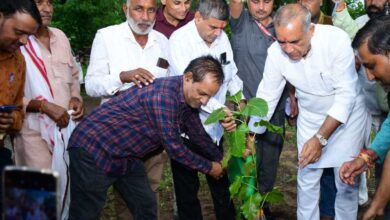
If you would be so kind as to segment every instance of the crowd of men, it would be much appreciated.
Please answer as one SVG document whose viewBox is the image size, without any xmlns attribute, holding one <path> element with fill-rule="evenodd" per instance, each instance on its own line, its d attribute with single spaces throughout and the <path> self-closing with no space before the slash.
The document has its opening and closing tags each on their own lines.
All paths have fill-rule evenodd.
<svg viewBox="0 0 390 220">
<path fill-rule="evenodd" d="M 166 161 L 169 156 L 173 177 L 178 219 L 202 219 L 201 205 L 197 197 L 199 186 L 198 172 L 204 173 L 212 196 L 216 219 L 235 219 L 237 214 L 229 193 L 230 181 L 221 166 L 223 155 L 223 133 L 234 131 L 237 126 L 225 95 L 243 91 L 242 106 L 253 96 L 267 100 L 269 112 L 265 118 L 252 117 L 248 122 L 249 127 L 248 142 L 253 142 L 256 150 L 256 168 L 260 193 L 270 192 L 274 186 L 284 138 L 255 125 L 261 118 L 284 128 L 285 122 L 297 127 L 298 168 L 297 181 L 297 219 L 357 219 L 358 206 L 368 202 L 365 171 L 376 165 L 378 189 L 363 219 L 372 219 L 381 214 L 390 219 L 390 210 L 387 206 L 390 199 L 390 156 L 386 156 L 390 145 L 390 119 L 387 115 L 389 101 L 388 88 L 390 84 L 390 31 L 389 2 L 385 0 L 365 0 L 367 15 L 352 19 L 343 0 L 337 1 L 332 17 L 321 13 L 322 0 L 300 0 L 296 3 L 283 6 L 274 12 L 274 0 L 248 0 L 246 9 L 242 0 L 200 0 L 195 12 L 190 10 L 191 0 L 162 0 L 159 8 L 155 0 L 126 0 L 122 7 L 127 21 L 97 31 L 92 47 L 85 83 L 87 94 L 102 99 L 101 105 L 85 116 L 78 77 L 79 73 L 66 35 L 59 29 L 50 27 L 54 10 L 52 0 L 1 0 L 0 8 L 0 105 L 16 108 L 0 111 L 0 168 L 8 164 L 58 170 L 60 174 L 61 219 L 99 219 L 107 202 L 114 203 L 116 219 L 158 219 L 158 188 Z M 227 115 L 218 123 L 205 126 L 205 121 L 211 112 L 222 107 Z M 6 135 L 12 138 L 13 154 L 2 145 Z M 263 206 L 266 219 L 274 219 L 268 203 Z M 114 188 L 114 201 L 106 201 L 109 186 Z M 232 31 L 231 40 L 223 30 L 229 23 Z M 372 131 L 377 132 L 375 139 L 371 141 Z"/>
</svg>

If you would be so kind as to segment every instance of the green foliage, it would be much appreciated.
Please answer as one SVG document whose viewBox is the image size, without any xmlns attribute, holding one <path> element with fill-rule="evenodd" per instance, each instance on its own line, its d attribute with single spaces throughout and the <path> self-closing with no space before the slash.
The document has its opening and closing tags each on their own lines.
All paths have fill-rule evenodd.
<svg viewBox="0 0 390 220">
<path fill-rule="evenodd" d="M 245 107 L 242 111 L 241 114 L 247 117 L 252 116 L 265 117 L 267 114 L 268 110 L 268 106 L 266 101 L 260 98 L 251 98 Z"/>
<path fill-rule="evenodd" d="M 265 201 L 272 204 L 281 202 L 282 200 L 283 202 L 284 197 L 282 193 L 279 189 L 275 188 L 273 188 L 273 190 L 265 195 Z"/>
<path fill-rule="evenodd" d="M 237 128 L 232 132 L 224 132 L 225 142 L 229 148 L 223 159 L 222 164 L 223 168 L 228 167 L 228 173 L 229 177 L 232 182 L 229 188 L 231 198 L 237 200 L 239 204 L 239 212 L 247 219 L 253 219 L 262 215 L 261 208 L 265 201 L 272 203 L 283 201 L 283 194 L 281 194 L 279 190 L 275 189 L 264 196 L 260 193 L 257 186 L 256 169 L 256 156 L 254 150 L 254 146 L 248 146 L 252 153 L 244 158 L 244 153 L 247 147 L 247 138 L 249 131 L 247 121 L 250 116 L 266 117 L 268 110 L 268 106 L 265 100 L 258 98 L 254 98 L 250 99 L 244 109 L 240 109 L 240 102 L 243 96 L 241 91 L 233 95 L 227 94 L 227 100 L 233 103 L 237 106 L 238 110 L 233 112 L 233 116 L 238 124 Z M 226 114 L 222 107 L 211 113 L 207 119 L 206 124 L 216 123 L 224 118 Z M 268 122 L 263 120 L 256 124 L 259 126 L 265 126 L 270 132 L 274 132 L 283 136 L 284 132 L 283 129 Z"/>
<path fill-rule="evenodd" d="M 246 123 L 242 123 L 242 124 L 238 126 L 235 130 L 236 131 L 225 133 L 225 137 L 227 140 L 230 152 L 232 156 L 241 157 L 242 157 L 245 149 L 246 137 L 246 135 L 249 131 L 249 129 Z"/>
<path fill-rule="evenodd" d="M 204 123 L 206 125 L 212 124 L 217 122 L 223 119 L 224 119 L 224 118 L 226 114 L 224 110 L 224 108 L 220 108 L 216 110 L 211 113 Z"/>
<path fill-rule="evenodd" d="M 259 217 L 259 209 L 262 198 L 261 194 L 258 192 L 256 192 L 247 199 L 241 207 L 240 210 L 241 208 L 242 213 L 246 219 L 251 220 L 255 219 L 258 215 Z"/>
<path fill-rule="evenodd" d="M 125 20 L 122 8 L 123 0 L 67 0 L 65 4 L 60 4 L 58 0 L 54 2 L 54 15 L 52 25 L 53 26 L 58 28 L 65 32 L 71 43 L 73 50 L 77 53 L 88 53 L 97 30 L 110 25 L 117 24 Z"/>
<path fill-rule="evenodd" d="M 242 91 L 237 92 L 234 96 L 233 94 L 232 97 L 228 91 L 227 95 L 227 101 L 230 101 L 236 104 L 239 104 L 242 99 L 243 95 Z"/>
<path fill-rule="evenodd" d="M 353 19 L 354 19 L 366 13 L 363 3 L 361 1 L 351 0 L 345 0 L 346 5 L 347 3 L 347 8 L 349 13 Z"/>
<path fill-rule="evenodd" d="M 267 129 L 269 131 L 283 136 L 284 131 L 283 128 L 274 125 L 268 121 L 262 120 L 260 120 L 260 122 L 255 123 L 255 126 L 265 126 Z"/>
</svg>

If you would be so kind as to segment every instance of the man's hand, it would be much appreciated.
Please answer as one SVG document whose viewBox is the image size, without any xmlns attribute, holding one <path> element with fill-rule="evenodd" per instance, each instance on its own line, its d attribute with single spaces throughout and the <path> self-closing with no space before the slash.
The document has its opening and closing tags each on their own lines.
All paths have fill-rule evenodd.
<svg viewBox="0 0 390 220">
<path fill-rule="evenodd" d="M 322 147 L 319 141 L 316 137 L 312 137 L 305 143 L 302 149 L 299 160 L 299 167 L 302 168 L 303 168 L 309 164 L 314 163 L 318 161 L 321 155 L 322 149 Z"/>
<path fill-rule="evenodd" d="M 342 181 L 343 182 L 347 184 L 354 185 L 355 183 L 355 177 L 359 175 L 365 171 L 367 167 L 366 164 L 366 163 L 363 159 L 359 158 L 357 158 L 351 161 L 345 162 L 344 162 L 341 167 L 339 173 L 340 178 Z"/>
<path fill-rule="evenodd" d="M 14 123 L 14 119 L 11 112 L 0 112 L 0 134 L 3 133 L 3 134 L 6 133 L 7 130 L 12 127 Z"/>
<path fill-rule="evenodd" d="M 223 170 L 221 164 L 217 162 L 212 162 L 212 167 L 209 173 L 208 174 L 214 178 L 216 179 L 220 179 L 223 175 Z"/>
<path fill-rule="evenodd" d="M 374 201 L 373 202 L 364 214 L 362 218 L 362 220 L 371 220 L 375 219 L 376 216 L 383 216 L 384 214 L 384 209 L 383 205 L 379 205 L 378 207 Z"/>
<path fill-rule="evenodd" d="M 142 88 L 142 84 L 146 86 L 152 83 L 154 83 L 153 82 L 155 78 L 153 74 L 152 74 L 148 71 L 142 68 L 137 68 L 137 69 L 129 71 L 124 71 L 120 73 L 120 78 L 123 83 L 128 83 L 132 82 L 136 84 L 139 88 Z"/>
<path fill-rule="evenodd" d="M 230 132 L 234 131 L 236 127 L 236 124 L 232 113 L 228 108 L 224 108 L 226 115 L 224 119 L 220 121 L 221 125 L 224 129 L 225 131 Z"/>
<path fill-rule="evenodd" d="M 74 111 L 72 114 L 72 119 L 76 121 L 80 120 L 83 117 L 84 113 L 84 108 L 83 104 L 80 100 L 80 99 L 76 97 L 72 97 L 69 102 L 69 109 L 75 110 Z"/>
<path fill-rule="evenodd" d="M 337 8 L 336 9 L 337 12 L 341 12 L 342 11 L 346 8 L 346 4 L 345 4 L 344 0 L 339 0 L 339 3 Z M 336 3 L 336 0 L 332 0 L 333 3 Z"/>
<path fill-rule="evenodd" d="M 298 108 L 297 98 L 294 96 L 292 97 L 290 97 L 290 106 L 291 112 L 288 118 L 288 124 L 293 127 L 297 126 L 296 125 L 296 122 L 299 111 Z"/>
<path fill-rule="evenodd" d="M 67 126 L 69 122 L 70 117 L 68 113 L 67 114 L 67 110 L 62 107 L 55 104 L 53 103 L 47 102 L 43 104 L 42 103 L 41 111 L 50 117 L 56 123 L 58 127 L 63 128 Z"/>
</svg>

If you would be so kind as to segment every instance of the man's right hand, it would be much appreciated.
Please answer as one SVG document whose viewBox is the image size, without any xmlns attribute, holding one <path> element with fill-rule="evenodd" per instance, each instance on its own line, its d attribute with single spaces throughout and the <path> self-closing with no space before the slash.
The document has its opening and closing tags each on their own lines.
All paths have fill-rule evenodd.
<svg viewBox="0 0 390 220">
<path fill-rule="evenodd" d="M 14 119 L 12 115 L 12 113 L 8 112 L 0 112 L 0 133 L 6 133 L 6 131 L 10 128 L 11 128 L 14 123 Z"/>
<path fill-rule="evenodd" d="M 70 117 L 66 109 L 60 106 L 53 103 L 47 102 L 43 104 L 42 103 L 41 111 L 50 117 L 56 123 L 58 127 L 63 128 L 67 126 L 69 122 Z"/>
<path fill-rule="evenodd" d="M 355 177 L 359 175 L 365 171 L 367 167 L 366 164 L 366 163 L 363 159 L 359 158 L 357 158 L 351 161 L 345 162 L 344 162 L 341 167 L 339 171 L 339 174 L 341 181 L 347 184 L 354 185 L 355 183 Z"/>
<path fill-rule="evenodd" d="M 212 167 L 209 173 L 208 174 L 214 178 L 216 179 L 220 179 L 223 175 L 223 170 L 221 164 L 218 162 L 212 162 Z"/>
<path fill-rule="evenodd" d="M 120 73 L 120 78 L 123 83 L 129 83 L 133 82 L 135 84 L 140 88 L 142 88 L 142 84 L 146 86 L 152 83 L 155 79 L 154 75 L 152 74 L 148 71 L 142 68 L 137 68 L 137 69 L 129 71 L 124 71 Z"/>
</svg>

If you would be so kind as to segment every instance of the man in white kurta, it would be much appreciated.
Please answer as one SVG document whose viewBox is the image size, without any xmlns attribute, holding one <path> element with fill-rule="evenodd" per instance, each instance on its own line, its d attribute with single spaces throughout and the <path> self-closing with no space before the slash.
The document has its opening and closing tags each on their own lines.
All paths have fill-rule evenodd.
<svg viewBox="0 0 390 220">
<path fill-rule="evenodd" d="M 366 121 L 368 116 L 360 89 L 358 85 L 353 52 L 348 35 L 335 27 L 324 25 L 315 25 L 310 23 L 310 13 L 300 5 L 293 4 L 282 7 L 277 13 L 274 20 L 278 42 L 274 43 L 269 49 L 264 72 L 264 77 L 258 88 L 257 96 L 266 100 L 269 106 L 267 118 L 271 117 L 287 81 L 295 87 L 300 111 L 297 123 L 297 141 L 299 157 L 298 184 L 298 205 L 297 218 L 311 220 L 320 218 L 318 205 L 320 189 L 320 179 L 324 168 L 334 167 L 336 173 L 343 162 L 358 154 L 363 142 Z M 349 186 L 341 182 L 339 176 L 335 175 L 335 183 L 338 191 L 335 205 L 336 219 L 356 219 L 358 206 L 358 186 Z M 255 132 L 260 129 L 252 124 L 258 119 L 252 118 L 250 125 L 251 129 Z"/>
<path fill-rule="evenodd" d="M 209 113 L 224 106 L 226 99 L 226 93 L 229 91 L 232 95 L 243 89 L 243 83 L 237 74 L 237 68 L 234 62 L 232 49 L 228 38 L 226 34 L 223 30 L 227 23 L 229 16 L 229 9 L 226 2 L 218 0 L 206 0 L 199 3 L 197 11 L 193 20 L 173 33 L 169 40 L 169 75 L 182 75 L 187 65 L 195 58 L 205 55 L 210 55 L 216 58 L 221 62 L 224 72 L 225 79 L 219 90 L 200 111 L 200 118 L 203 123 L 209 115 Z M 199 200 L 197 198 L 198 185 L 197 172 L 184 170 L 181 165 L 173 161 L 171 163 L 178 208 L 179 219 L 202 219 Z M 229 183 L 227 177 L 215 181 L 207 177 L 210 189 L 213 196 L 215 210 L 217 219 L 234 219 L 234 209 L 229 197 L 228 187 Z M 223 134 L 224 130 L 220 123 L 216 123 L 209 125 L 202 125 L 210 137 L 215 143 L 219 144 Z M 187 146 L 192 144 L 190 139 Z"/>
</svg>

